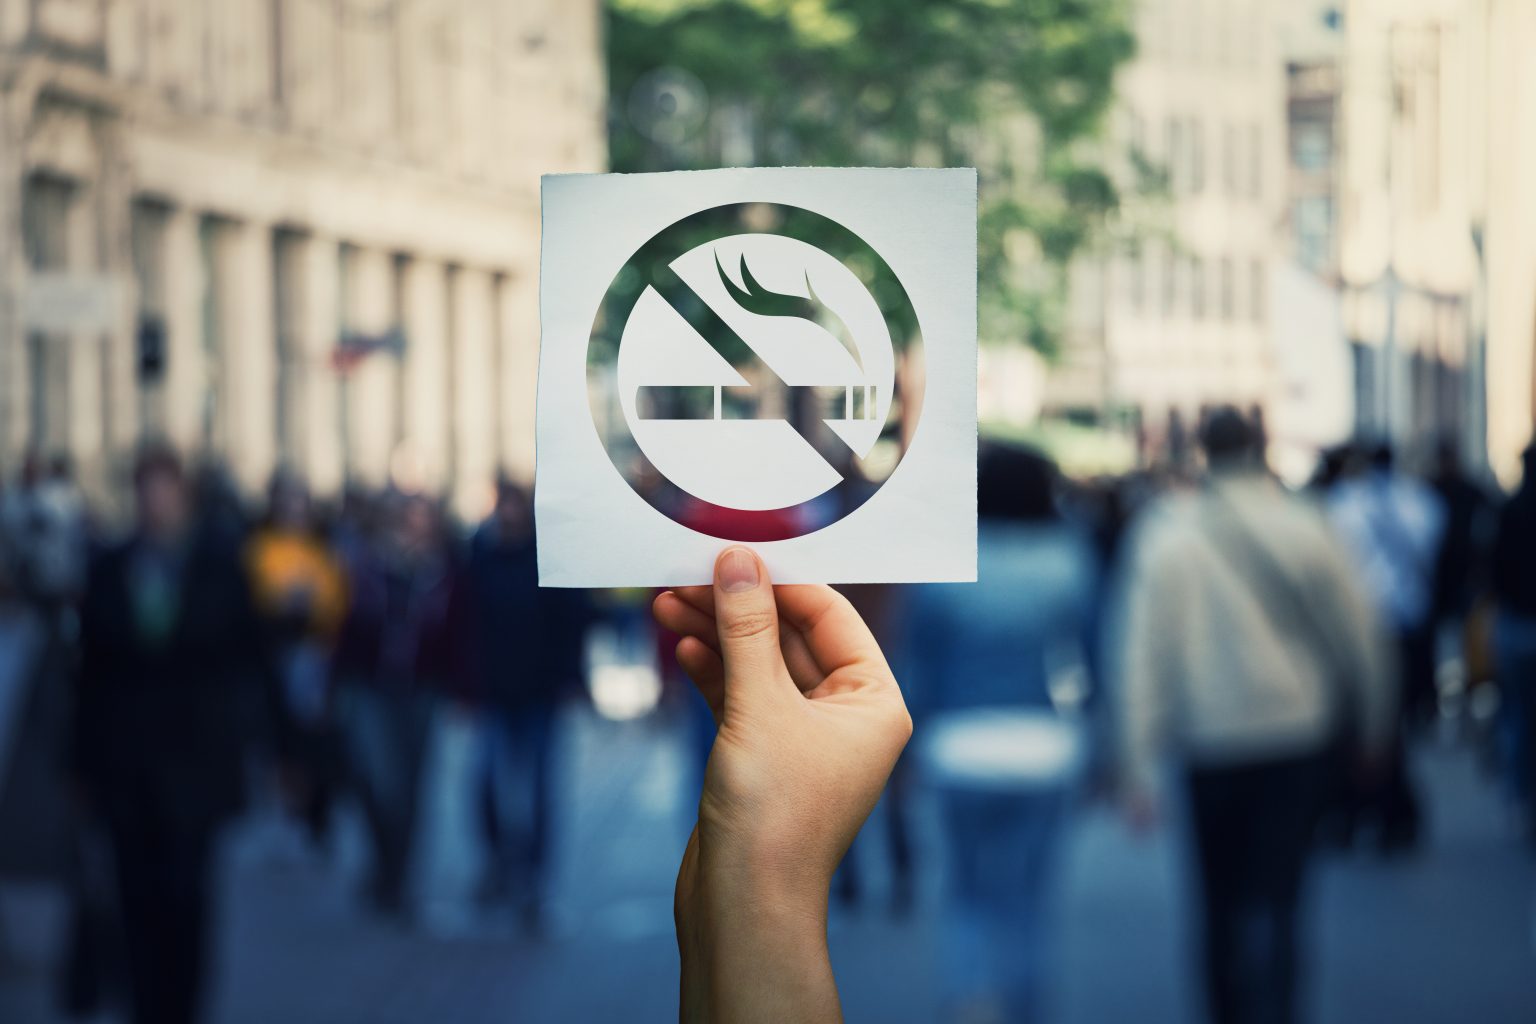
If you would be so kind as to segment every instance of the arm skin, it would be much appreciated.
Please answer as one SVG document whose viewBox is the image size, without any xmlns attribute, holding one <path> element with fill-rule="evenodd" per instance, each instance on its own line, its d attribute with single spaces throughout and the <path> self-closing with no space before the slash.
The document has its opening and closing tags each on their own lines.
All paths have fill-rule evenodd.
<svg viewBox="0 0 1536 1024">
<path fill-rule="evenodd" d="M 679 871 L 674 911 L 682 966 L 680 1020 L 685 1024 L 748 1024 L 789 1021 L 817 1024 L 842 1020 L 826 943 L 827 901 L 832 875 L 878 798 L 911 732 L 911 721 L 893 675 L 868 628 L 845 599 L 826 586 L 772 586 L 759 558 L 742 547 L 721 554 L 712 587 L 685 588 L 660 594 L 654 607 L 658 622 L 680 635 L 677 658 L 709 703 L 720 728 L 708 762 L 698 820 Z"/>
</svg>

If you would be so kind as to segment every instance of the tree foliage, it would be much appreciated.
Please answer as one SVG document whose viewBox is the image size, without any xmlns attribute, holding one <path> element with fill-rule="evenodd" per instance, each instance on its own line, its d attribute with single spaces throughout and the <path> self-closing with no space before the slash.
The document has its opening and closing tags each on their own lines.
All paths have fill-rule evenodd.
<svg viewBox="0 0 1536 1024">
<path fill-rule="evenodd" d="M 611 165 L 621 171 L 708 167 L 729 161 L 762 165 L 976 165 L 982 181 L 978 234 L 984 339 L 1021 339 L 1047 350 L 1057 341 L 1068 264 L 1104 224 L 1120 200 L 1099 138 L 1113 99 L 1115 73 L 1135 50 L 1126 0 L 610 0 L 608 31 Z"/>
</svg>

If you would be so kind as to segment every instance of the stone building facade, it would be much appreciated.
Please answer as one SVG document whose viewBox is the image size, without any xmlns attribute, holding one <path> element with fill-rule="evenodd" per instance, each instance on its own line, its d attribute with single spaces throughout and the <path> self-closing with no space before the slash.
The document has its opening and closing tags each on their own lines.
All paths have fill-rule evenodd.
<svg viewBox="0 0 1536 1024">
<path fill-rule="evenodd" d="M 460 511 L 474 511 L 496 472 L 532 475 L 540 173 L 603 169 L 605 91 L 598 0 L 0 0 L 0 470 L 30 453 L 69 453 L 88 482 L 104 487 L 140 438 L 161 435 L 188 451 L 216 453 L 252 491 L 280 464 L 300 470 L 322 492 L 395 478 L 450 494 Z"/>
<path fill-rule="evenodd" d="M 1135 152 L 1166 174 L 1166 191 L 1149 223 L 1137 226 L 1138 244 L 1117 252 L 1080 261 L 1073 274 L 1071 319 L 1065 349 L 1046 386 L 1045 412 L 1106 425 L 1139 436 L 1151 453 L 1184 444 L 1204 408 L 1223 402 L 1265 408 L 1272 397 L 1274 374 L 1270 337 L 1270 280 L 1285 200 L 1285 86 L 1270 0 L 1150 0 L 1137 6 L 1138 57 L 1121 73 L 1113 137 L 1115 148 Z"/>
</svg>

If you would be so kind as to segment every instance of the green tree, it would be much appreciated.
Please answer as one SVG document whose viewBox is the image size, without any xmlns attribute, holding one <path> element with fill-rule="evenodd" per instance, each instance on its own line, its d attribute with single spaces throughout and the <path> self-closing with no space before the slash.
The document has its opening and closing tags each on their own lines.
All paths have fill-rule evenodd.
<svg viewBox="0 0 1536 1024">
<path fill-rule="evenodd" d="M 704 168 L 728 161 L 766 165 L 976 165 L 982 177 L 978 232 L 982 338 L 1024 340 L 1047 352 L 1057 346 L 1069 263 L 1106 225 L 1121 199 L 1101 137 L 1117 70 L 1135 52 L 1127 0 L 609 0 L 610 156 L 615 171 Z"/>
</svg>

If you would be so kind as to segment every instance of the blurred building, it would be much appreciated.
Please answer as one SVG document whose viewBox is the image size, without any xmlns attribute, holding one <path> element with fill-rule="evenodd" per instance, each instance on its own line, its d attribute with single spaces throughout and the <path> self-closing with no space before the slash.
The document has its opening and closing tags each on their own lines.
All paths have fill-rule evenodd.
<svg viewBox="0 0 1536 1024">
<path fill-rule="evenodd" d="M 530 474 L 537 337 L 538 175 L 603 168 L 604 87 L 599 0 L 0 0 L 0 467 L 28 451 L 69 452 L 96 481 L 144 434 L 224 455 L 245 485 L 255 487 L 281 462 L 300 468 L 320 488 L 382 483 L 392 470 L 425 486 L 449 488 L 462 510 L 476 502 L 496 468 Z"/>
<path fill-rule="evenodd" d="M 1487 4 L 1481 0 L 1355 0 L 1347 7 L 1346 50 L 1339 113 L 1340 133 L 1345 140 L 1340 169 L 1340 260 L 1346 327 L 1355 350 L 1359 429 L 1409 446 L 1448 432 L 1467 438 L 1473 450 L 1480 447 L 1482 373 L 1473 326 L 1480 271 L 1477 239 L 1473 229 L 1486 198 L 1486 175 L 1482 160 L 1479 20 Z"/>
<path fill-rule="evenodd" d="M 1106 424 L 1139 435 L 1150 450 L 1180 456 L 1204 407 L 1231 402 L 1265 409 L 1272 402 L 1275 376 L 1270 334 L 1272 270 L 1285 212 L 1285 71 L 1274 32 L 1271 0 L 1149 0 L 1137 6 L 1138 57 L 1122 74 L 1115 140 L 1166 174 L 1166 209 L 1151 228 L 1136 226 L 1137 241 L 1111 256 L 1081 260 L 1074 270 L 1068 338 L 1047 390 L 1045 414 Z"/>
<path fill-rule="evenodd" d="M 1474 318 L 1474 335 L 1482 341 L 1487 454 L 1492 467 L 1507 484 L 1519 474 L 1519 454 L 1530 441 L 1536 417 L 1536 241 L 1536 103 L 1536 5 L 1524 0 L 1484 0 L 1466 4 L 1475 18 L 1472 49 L 1473 67 L 1481 70 L 1478 106 L 1468 115 L 1482 136 L 1475 161 L 1487 184 L 1480 210 L 1474 212 L 1472 231 L 1482 284 Z"/>
</svg>

